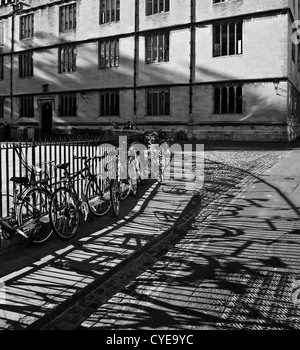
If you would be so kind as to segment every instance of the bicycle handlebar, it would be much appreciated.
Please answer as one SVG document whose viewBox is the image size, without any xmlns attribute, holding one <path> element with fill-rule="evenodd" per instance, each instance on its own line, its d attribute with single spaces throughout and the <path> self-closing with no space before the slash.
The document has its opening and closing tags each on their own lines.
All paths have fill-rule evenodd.
<svg viewBox="0 0 300 350">
<path fill-rule="evenodd" d="M 96 160 L 100 160 L 104 159 L 107 155 L 107 154 L 106 150 L 102 156 L 94 156 L 90 157 L 86 156 L 80 156 L 74 155 L 74 159 L 80 159 L 85 161 L 85 164 L 87 164 L 92 161 Z"/>
</svg>

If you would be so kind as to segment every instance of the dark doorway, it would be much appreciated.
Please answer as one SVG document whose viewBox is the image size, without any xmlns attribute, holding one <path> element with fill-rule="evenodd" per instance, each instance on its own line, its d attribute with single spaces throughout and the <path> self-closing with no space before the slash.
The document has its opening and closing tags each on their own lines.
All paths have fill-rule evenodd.
<svg viewBox="0 0 300 350">
<path fill-rule="evenodd" d="M 42 132 L 45 133 L 51 133 L 52 127 L 52 107 L 50 103 L 44 103 L 42 107 L 42 126 L 41 124 Z"/>
</svg>

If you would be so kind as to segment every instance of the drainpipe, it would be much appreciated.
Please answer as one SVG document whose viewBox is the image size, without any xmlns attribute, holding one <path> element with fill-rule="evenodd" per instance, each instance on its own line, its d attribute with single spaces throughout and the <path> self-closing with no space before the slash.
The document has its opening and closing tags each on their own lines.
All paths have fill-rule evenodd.
<svg viewBox="0 0 300 350">
<path fill-rule="evenodd" d="M 137 126 L 137 86 L 138 72 L 139 66 L 138 62 L 139 58 L 139 37 L 138 33 L 139 29 L 139 0 L 135 0 L 135 18 L 134 39 L 134 79 L 133 83 L 134 103 L 134 108 L 133 106 L 134 112 L 134 119 L 133 124 L 136 130 Z"/>
<path fill-rule="evenodd" d="M 11 28 L 11 46 L 10 65 L 10 91 L 11 109 L 11 122 L 13 119 L 13 59 L 14 45 L 14 41 L 15 23 L 15 12 L 13 8 L 12 12 L 11 21 L 12 19 Z"/>
<path fill-rule="evenodd" d="M 188 136 L 191 140 L 192 139 L 194 135 L 193 134 L 194 129 L 193 124 L 194 124 L 193 115 L 193 86 L 195 71 L 195 36 L 196 38 L 195 31 L 195 24 L 194 26 L 195 20 L 196 2 L 195 0 L 191 0 L 190 3 L 190 19 L 191 23 L 190 28 L 190 68 L 189 89 L 189 108 L 188 129 Z"/>
</svg>

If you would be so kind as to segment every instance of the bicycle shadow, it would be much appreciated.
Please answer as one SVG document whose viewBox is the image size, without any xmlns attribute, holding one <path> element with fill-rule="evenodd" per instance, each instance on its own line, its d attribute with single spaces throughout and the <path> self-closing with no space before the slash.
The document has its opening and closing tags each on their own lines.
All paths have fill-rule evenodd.
<svg viewBox="0 0 300 350">
<path fill-rule="evenodd" d="M 152 181 L 145 188 L 138 198 L 132 197 L 120 214 L 125 219 L 118 219 L 108 215 L 105 220 L 95 219 L 92 224 L 83 222 L 77 235 L 71 241 L 63 242 L 55 237 L 38 252 L 32 247 L 23 247 L 23 254 L 31 258 L 31 264 L 26 264 L 26 268 L 11 278 L 7 278 L 5 287 L 6 303 L 1 311 L 2 323 L 7 327 L 22 328 L 30 326 L 27 319 L 34 320 L 35 313 L 40 314 L 35 321 L 36 323 L 43 313 L 47 315 L 49 311 L 49 305 L 55 309 L 59 308 L 63 300 L 66 302 L 85 288 L 100 277 L 108 276 L 131 259 L 134 254 L 141 254 L 143 247 L 147 247 L 153 240 L 158 238 L 160 232 L 169 222 L 169 218 L 159 214 L 166 210 L 163 196 L 157 199 L 157 190 L 159 185 Z M 157 231 L 153 230 L 155 220 L 159 223 Z M 151 207 L 156 207 L 155 214 Z M 154 199 L 156 204 L 151 205 Z"/>
</svg>

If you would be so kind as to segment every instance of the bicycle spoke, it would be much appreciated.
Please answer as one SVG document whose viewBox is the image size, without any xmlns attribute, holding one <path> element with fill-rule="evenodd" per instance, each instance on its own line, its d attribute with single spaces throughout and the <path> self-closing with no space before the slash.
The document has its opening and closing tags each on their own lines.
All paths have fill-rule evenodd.
<svg viewBox="0 0 300 350">
<path fill-rule="evenodd" d="M 74 236 L 78 229 L 79 225 L 80 216 L 79 212 L 80 210 L 76 203 L 73 193 L 67 188 L 62 187 L 56 190 L 53 196 L 50 207 L 51 207 L 51 214 L 50 218 L 55 232 L 61 239 L 65 240 L 69 239 Z"/>
<path fill-rule="evenodd" d="M 96 177 L 91 179 L 88 184 L 86 192 L 87 203 L 92 214 L 96 216 L 103 216 L 109 211 L 111 207 L 110 192 L 108 184 L 108 180 L 105 176 L 97 176 L 97 182 Z"/>
<path fill-rule="evenodd" d="M 18 212 L 18 219 L 19 225 L 20 230 L 27 234 L 30 240 L 34 243 L 42 243 L 50 237 L 52 233 L 52 228 L 50 223 L 49 212 L 49 207 L 51 195 L 45 189 L 39 188 L 33 188 L 28 192 L 21 202 Z"/>
</svg>

